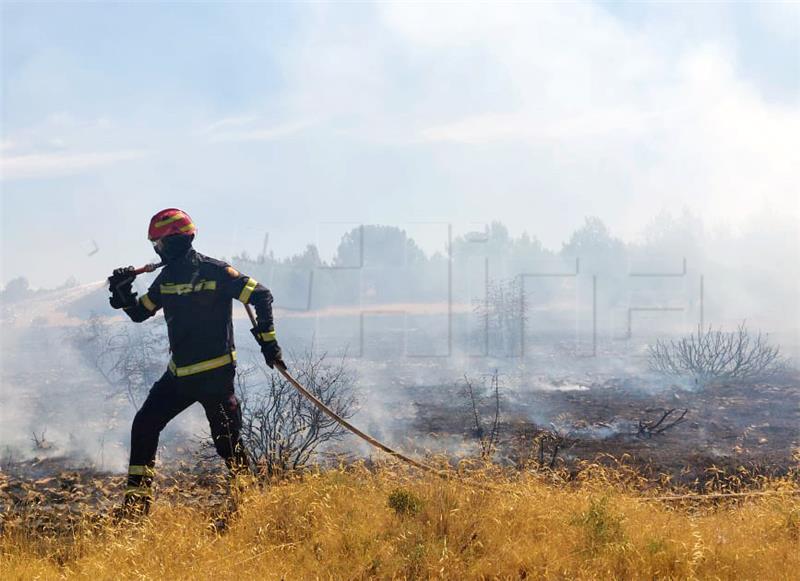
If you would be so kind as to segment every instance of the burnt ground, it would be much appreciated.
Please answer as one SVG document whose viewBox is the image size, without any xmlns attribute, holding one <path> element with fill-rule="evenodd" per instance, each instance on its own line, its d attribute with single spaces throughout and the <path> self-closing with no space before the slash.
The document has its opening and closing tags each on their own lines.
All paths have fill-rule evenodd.
<svg viewBox="0 0 800 581">
<path fill-rule="evenodd" d="M 550 382 L 550 388 L 501 387 L 500 445 L 494 460 L 506 465 L 540 468 L 549 467 L 553 452 L 558 448 L 553 467 L 562 469 L 562 474 L 575 474 L 584 462 L 623 463 L 660 487 L 703 490 L 712 487 L 758 486 L 762 476 L 790 476 L 796 479 L 800 473 L 800 373 L 782 379 L 748 384 L 724 384 L 691 390 L 670 386 L 657 389 L 639 384 L 635 378 L 607 378 L 583 385 L 560 381 Z M 90 463 L 80 466 L 72 456 L 6 461 L 0 467 L 0 531 L 21 525 L 24 530 L 59 534 L 91 519 L 102 521 L 119 505 L 125 478 L 121 475 L 96 470 Z M 458 383 L 422 385 L 399 375 L 391 388 L 403 405 L 385 404 L 382 408 L 404 418 L 397 426 L 406 439 L 390 436 L 389 442 L 417 455 L 425 452 L 410 446 L 413 440 L 424 441 L 427 435 L 449 442 L 465 442 L 458 450 L 461 455 L 475 454 L 478 449 L 473 421 Z M 182 463 L 175 458 L 187 458 L 183 448 L 177 457 L 162 457 L 157 481 L 159 502 L 172 502 L 200 507 L 213 523 L 216 514 L 225 514 L 228 498 L 224 468 L 220 462 L 197 457 Z M 640 433 L 639 422 L 655 422 L 669 409 L 676 409 L 674 417 L 687 409 L 684 421 L 661 433 Z M 491 406 L 484 403 L 480 409 L 485 425 L 491 416 Z M 363 427 L 372 432 L 374 427 L 365 423 Z"/>
<path fill-rule="evenodd" d="M 554 443 L 560 443 L 555 465 L 569 467 L 608 456 L 620 459 L 651 476 L 667 475 L 676 483 L 697 486 L 703 482 L 710 469 L 735 473 L 743 467 L 750 475 L 785 475 L 800 464 L 800 379 L 796 374 L 770 383 L 722 384 L 689 391 L 673 387 L 660 390 L 643 390 L 630 381 L 597 384 L 573 390 L 542 390 L 504 396 L 501 402 L 502 417 L 498 458 L 515 463 L 529 459 L 538 460 L 541 435 L 550 435 L 545 440 L 544 461 L 549 465 Z M 431 403 L 431 390 L 425 389 L 420 395 L 414 428 L 419 432 L 460 435 L 477 443 L 477 433 L 464 398 L 455 386 Z M 687 410 L 683 421 L 661 433 L 640 433 L 639 421 L 654 423 L 667 411 L 675 409 L 661 427 Z M 489 426 L 493 413 L 491 405 L 484 404 L 481 409 L 484 426 Z M 536 417 L 549 418 L 537 424 Z"/>
<path fill-rule="evenodd" d="M 692 390 L 671 386 L 655 389 L 628 375 L 624 357 L 638 348 L 628 345 L 607 354 L 621 377 L 601 379 L 573 366 L 574 358 L 552 357 L 530 345 L 555 377 L 593 377 L 583 385 L 569 385 L 564 381 L 548 381 L 551 389 L 525 385 L 528 377 L 509 368 L 509 376 L 520 376 L 519 384 L 502 389 L 501 441 L 495 460 L 512 467 L 538 460 L 542 444 L 546 466 L 557 445 L 555 466 L 574 473 L 583 462 L 608 461 L 610 456 L 633 466 L 653 482 L 664 483 L 667 474 L 670 486 L 701 489 L 722 470 L 726 475 L 747 475 L 742 485 L 756 484 L 760 475 L 800 474 L 800 374 L 768 382 L 722 385 Z M 55 456 L 86 447 L 109 429 L 105 424 L 118 416 L 118 402 L 101 396 L 107 387 L 80 364 L 65 366 L 76 355 L 56 349 L 65 342 L 58 328 L 43 336 L 42 328 L 30 327 L 3 354 L 3 386 L 10 386 L 2 403 L 17 406 L 17 414 L 5 414 L 6 433 L 18 433 L 25 442 L 34 425 L 41 436 L 49 425 L 56 449 L 29 460 L 11 461 L 0 452 L 0 532 L 20 523 L 26 531 L 63 533 L 86 519 L 105 519 L 120 502 L 125 476 L 95 469 L 91 461 L 83 464 L 72 455 Z M 469 363 L 457 358 L 450 366 L 402 356 L 403 337 L 374 333 L 364 347 L 366 355 L 356 363 L 368 391 L 363 403 L 372 410 L 356 422 L 360 427 L 413 454 L 422 455 L 429 435 L 464 454 L 476 454 L 475 432 L 457 385 L 452 380 L 471 370 Z M 227 497 L 224 468 L 218 460 L 178 462 L 187 455 L 170 442 L 165 448 L 177 450 L 177 458 L 160 457 L 157 501 L 196 505 L 213 519 L 215 514 L 226 510 Z M 668 409 L 687 410 L 685 421 L 660 434 L 638 435 L 639 421 L 655 421 Z M 70 441 L 91 418 L 85 410 L 97 409 L 99 401 L 102 408 L 87 436 Z M 44 346 L 57 355 L 31 366 L 11 364 L 27 361 Z M 371 453 L 353 438 L 341 443 L 343 452 Z M 301 328 L 294 337 L 307 337 L 310 330 Z M 127 420 L 118 420 L 122 430 L 127 430 Z M 19 442 L 5 441 L 3 449 Z M 95 453 L 91 460 L 102 466 Z M 110 431 L 109 440 L 119 435 Z"/>
<path fill-rule="evenodd" d="M 89 465 L 77 466 L 74 458 L 60 456 L 46 459 L 37 458 L 5 464 L 0 472 L 0 535 L 12 530 L 49 537 L 68 536 L 88 526 L 114 520 L 114 515 L 121 502 L 126 476 L 97 470 Z M 172 502 L 201 509 L 209 517 L 209 526 L 231 510 L 227 479 L 221 463 L 198 458 L 191 462 L 171 463 L 160 470 L 156 482 L 156 492 L 159 503 Z"/>
<path fill-rule="evenodd" d="M 559 447 L 553 467 L 562 469 L 561 474 L 575 474 L 584 461 L 630 466 L 651 485 L 678 490 L 741 489 L 757 487 L 764 476 L 787 476 L 798 478 L 800 463 L 800 383 L 795 376 L 768 383 L 721 385 L 690 391 L 673 388 L 646 391 L 631 383 L 608 382 L 566 390 L 537 390 L 504 394 L 501 400 L 500 448 L 494 459 L 504 464 L 537 466 L 539 446 L 544 445 L 544 465 L 549 465 L 555 442 Z M 68 535 L 88 523 L 104 523 L 120 503 L 125 476 L 96 470 L 90 465 L 76 466 L 74 457 L 52 457 L 5 463 L 0 471 L 0 533 L 13 529 L 46 535 Z M 156 481 L 158 501 L 195 506 L 208 515 L 210 526 L 230 509 L 225 473 L 222 463 L 198 453 L 188 461 L 166 460 Z M 430 386 L 408 387 L 415 409 L 412 432 L 466 440 L 468 453 L 477 451 L 476 434 L 463 397 L 456 385 L 448 388 L 439 385 L 434 392 Z M 641 434 L 638 421 L 656 421 L 668 409 L 687 410 L 685 420 L 660 434 Z M 531 420 L 539 415 L 555 420 L 543 425 Z M 481 408 L 483 420 L 490 420 L 491 409 L 485 405 Z"/>
</svg>

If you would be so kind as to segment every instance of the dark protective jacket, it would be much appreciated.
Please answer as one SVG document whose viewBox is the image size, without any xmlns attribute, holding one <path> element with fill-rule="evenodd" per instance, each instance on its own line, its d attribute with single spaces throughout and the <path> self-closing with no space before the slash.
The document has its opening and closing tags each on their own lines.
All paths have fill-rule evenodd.
<svg viewBox="0 0 800 581">
<path fill-rule="evenodd" d="M 153 316 L 162 307 L 168 328 L 170 349 L 172 356 L 169 367 L 173 374 L 179 377 L 199 373 L 230 364 L 235 360 L 235 348 L 232 321 L 232 299 L 255 306 L 259 329 L 265 331 L 273 329 L 272 303 L 273 299 L 271 292 L 252 278 L 242 274 L 226 263 L 203 255 L 191 248 L 183 258 L 168 263 L 161 271 L 147 291 L 134 305 L 123 309 L 134 322 L 141 322 Z"/>
</svg>

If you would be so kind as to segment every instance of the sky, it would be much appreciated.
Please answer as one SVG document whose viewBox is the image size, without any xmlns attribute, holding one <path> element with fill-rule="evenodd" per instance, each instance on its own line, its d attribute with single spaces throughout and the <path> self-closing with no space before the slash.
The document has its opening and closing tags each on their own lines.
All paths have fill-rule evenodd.
<svg viewBox="0 0 800 581">
<path fill-rule="evenodd" d="M 2 70 L 1 283 L 24 274 L 34 287 L 56 286 L 72 276 L 84 283 L 103 278 L 116 266 L 142 263 L 154 256 L 145 235 L 150 216 L 163 207 L 181 207 L 191 214 L 199 228 L 197 249 L 215 256 L 260 252 L 267 237 L 269 250 L 284 257 L 317 242 L 324 257 L 332 255 L 339 234 L 361 223 L 393 224 L 407 229 L 427 250 L 443 249 L 450 223 L 455 233 L 481 229 L 490 220 L 502 220 L 515 235 L 527 231 L 555 250 L 588 215 L 600 216 L 618 236 L 635 241 L 655 213 L 689 209 L 709 224 L 735 228 L 763 210 L 800 219 L 800 5 L 787 3 L 540 3 L 534 4 L 280 3 L 3 3 L 2 8 Z"/>
</svg>

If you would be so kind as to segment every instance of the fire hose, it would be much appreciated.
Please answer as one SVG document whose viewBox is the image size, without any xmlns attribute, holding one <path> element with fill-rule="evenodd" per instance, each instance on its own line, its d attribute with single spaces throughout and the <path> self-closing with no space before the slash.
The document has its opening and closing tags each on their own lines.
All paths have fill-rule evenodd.
<svg viewBox="0 0 800 581">
<path fill-rule="evenodd" d="M 292 376 L 283 361 L 277 361 L 274 368 L 302 395 L 325 414 L 349 431 L 374 447 L 416 468 L 442 476 L 446 475 L 445 472 L 418 461 L 398 451 L 391 448 L 358 428 L 335 412 Z M 134 276 L 154 271 L 163 266 L 162 262 L 145 265 L 133 271 Z M 248 316 L 253 326 L 257 326 L 256 318 L 250 305 L 244 304 Z"/>
<path fill-rule="evenodd" d="M 447 479 L 452 478 L 449 473 L 418 461 L 386 445 L 358 428 L 335 412 L 292 376 L 283 361 L 279 360 L 275 364 L 275 368 L 295 389 L 315 406 L 346 429 L 369 444 L 393 457 L 419 469 Z M 791 496 L 800 494 L 799 490 L 768 490 L 766 491 L 731 492 L 696 494 L 671 495 L 648 497 L 642 497 L 642 500 L 657 501 L 666 501 L 736 497 L 765 496 L 787 494 Z M 163 266 L 163 262 L 146 265 L 134 270 L 134 275 L 152 272 Z M 464 483 L 484 490 L 503 491 L 503 489 L 495 486 L 464 481 Z M 245 303 L 244 307 L 253 326 L 257 326 L 256 318 L 250 305 Z"/>
<path fill-rule="evenodd" d="M 413 466 L 441 477 L 450 480 L 452 475 L 447 472 L 419 462 L 387 446 L 359 429 L 333 411 L 296 380 L 288 371 L 283 361 L 277 361 L 275 366 L 284 378 L 288 381 L 306 398 L 327 415 L 351 432 L 373 446 L 396 458 Z M 696 494 L 669 495 L 650 497 L 642 497 L 642 500 L 651 501 L 703 500 L 717 498 L 763 496 L 768 496 L 785 494 L 794 495 L 800 494 L 799 490 L 782 491 L 778 490 L 731 492 Z M 484 490 L 504 492 L 509 492 L 498 486 L 467 481 L 462 478 L 456 478 L 466 485 Z M 256 321 L 250 305 L 244 304 L 253 326 L 256 326 Z"/>
<path fill-rule="evenodd" d="M 376 448 L 396 458 L 422 470 L 438 474 L 442 474 L 442 471 L 415 460 L 393 449 L 367 434 L 340 416 L 295 379 L 289 372 L 284 362 L 280 360 L 275 363 L 275 367 L 284 378 L 307 399 L 325 414 L 349 431 Z M 244 304 L 245 308 L 253 326 L 257 325 L 256 318 L 250 305 Z"/>
</svg>

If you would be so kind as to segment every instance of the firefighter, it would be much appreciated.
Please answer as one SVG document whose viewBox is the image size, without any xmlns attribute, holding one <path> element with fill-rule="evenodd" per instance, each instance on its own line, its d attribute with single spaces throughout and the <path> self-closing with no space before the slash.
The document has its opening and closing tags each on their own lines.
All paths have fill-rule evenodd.
<svg viewBox="0 0 800 581">
<path fill-rule="evenodd" d="M 155 214 L 150 222 L 148 237 L 165 265 L 145 294 L 139 297 L 132 289 L 134 267 L 117 268 L 109 279 L 111 307 L 122 310 L 134 322 L 144 322 L 162 309 L 167 325 L 171 357 L 166 372 L 152 387 L 145 401 L 136 414 L 132 424 L 130 458 L 124 506 L 128 511 L 147 513 L 152 502 L 152 485 L 155 474 L 155 457 L 160 433 L 169 421 L 195 402 L 200 402 L 204 408 L 217 453 L 223 458 L 233 478 L 249 472 L 249 463 L 240 438 L 241 412 L 234 390 L 236 355 L 232 322 L 232 301 L 236 299 L 255 308 L 258 322 L 252 330 L 268 365 L 282 364 L 281 353 L 274 330 L 271 292 L 251 277 L 242 274 L 226 263 L 198 253 L 192 246 L 197 229 L 187 212 L 170 207 Z"/>
</svg>

